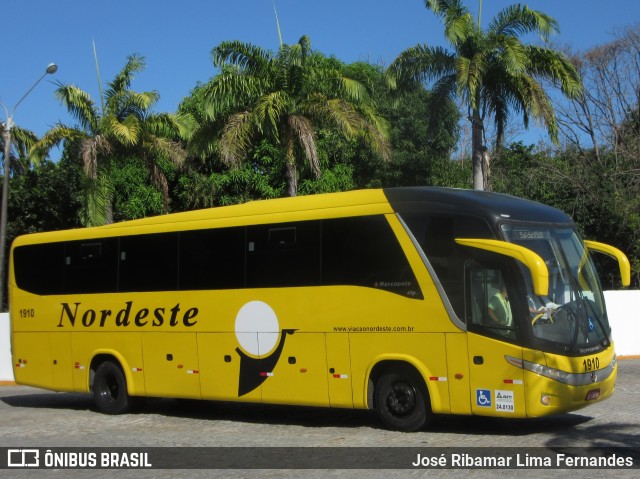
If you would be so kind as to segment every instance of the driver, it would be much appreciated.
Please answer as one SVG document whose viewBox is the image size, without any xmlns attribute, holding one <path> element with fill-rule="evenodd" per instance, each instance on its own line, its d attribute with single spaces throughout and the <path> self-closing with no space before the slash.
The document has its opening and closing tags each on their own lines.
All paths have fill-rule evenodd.
<svg viewBox="0 0 640 479">
<path fill-rule="evenodd" d="M 509 301 L 508 293 L 504 284 L 501 284 L 500 289 L 493 295 L 488 304 L 488 313 L 490 318 L 499 325 L 508 327 L 512 326 L 513 320 L 511 307 Z"/>
</svg>

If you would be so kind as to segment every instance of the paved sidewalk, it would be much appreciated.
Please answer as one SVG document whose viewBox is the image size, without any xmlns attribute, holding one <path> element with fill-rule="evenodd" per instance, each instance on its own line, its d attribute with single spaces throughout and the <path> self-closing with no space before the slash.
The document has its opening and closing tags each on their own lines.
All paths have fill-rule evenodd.
<svg viewBox="0 0 640 479">
<path fill-rule="evenodd" d="M 461 448 L 472 447 L 540 447 L 558 449 L 570 447 L 633 447 L 640 451 L 640 359 L 620 361 L 616 392 L 611 399 L 570 414 L 535 420 L 501 420 L 473 417 L 440 417 L 426 432 L 402 433 L 382 429 L 375 415 L 366 411 L 360 411 L 184 401 L 161 399 L 150 400 L 139 413 L 121 416 L 107 416 L 95 412 L 90 395 L 51 392 L 22 386 L 0 386 L 0 447 L 161 447 L 176 446 L 199 447 L 246 447 L 248 462 L 253 447 L 439 447 Z M 374 470 L 366 474 L 370 477 L 493 477 L 497 475 L 527 477 L 564 477 L 572 471 L 560 470 L 455 470 Z M 299 477 L 301 471 L 281 470 L 252 470 L 246 471 L 190 471 L 190 477 Z M 64 471 L 66 477 L 132 477 L 132 471 L 121 470 L 99 471 Z M 576 471 L 581 477 L 637 477 L 638 470 L 584 470 Z M 306 477 L 361 477 L 356 471 L 325 470 L 304 472 Z M 136 471 L 135 477 L 181 477 L 181 471 Z M 20 471 L 20 477 L 61 477 L 54 471 Z"/>
</svg>

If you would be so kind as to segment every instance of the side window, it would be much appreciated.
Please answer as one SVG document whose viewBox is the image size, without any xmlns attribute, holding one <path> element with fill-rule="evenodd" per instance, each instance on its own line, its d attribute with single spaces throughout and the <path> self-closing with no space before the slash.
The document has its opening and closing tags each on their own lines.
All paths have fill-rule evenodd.
<svg viewBox="0 0 640 479">
<path fill-rule="evenodd" d="M 464 263 L 471 255 L 469 249 L 456 243 L 454 238 L 493 238 L 494 236 L 486 223 L 478 218 L 462 215 L 438 215 L 423 211 L 403 214 L 402 217 L 409 227 L 428 259 L 438 279 L 442 285 L 457 316 L 462 319 L 465 307 L 464 286 Z"/>
<path fill-rule="evenodd" d="M 514 339 L 516 335 L 513 307 L 509 289 L 503 273 L 500 269 L 467 265 L 468 299 L 466 305 L 466 317 L 469 330 L 475 332 Z"/>
<path fill-rule="evenodd" d="M 385 216 L 374 216 L 343 218 L 323 221 L 322 285 L 354 285 L 380 289 L 417 299 L 423 298 L 419 285 L 404 253 Z"/>
<path fill-rule="evenodd" d="M 244 255 L 245 227 L 188 231 L 180 233 L 180 255 L 179 288 L 183 290 L 231 289 L 243 288 L 245 280 L 244 275 L 245 266 Z"/>
<path fill-rule="evenodd" d="M 31 293 L 42 295 L 61 294 L 63 290 L 64 252 L 64 242 L 38 245 L 27 245 L 14 248 L 13 256 L 13 265 L 17 286 L 22 289 Z"/>
<path fill-rule="evenodd" d="M 109 238 L 80 241 L 74 241 L 66 243 L 65 250 L 64 275 L 64 292 L 68 294 L 79 293 L 104 293 L 117 291 L 117 272 L 118 242 L 117 238 Z"/>
<path fill-rule="evenodd" d="M 267 287 L 281 287 L 314 286 L 320 284 L 320 221 L 306 221 L 302 222 L 261 225 L 247 227 L 246 250 L 246 286 L 250 288 Z"/>
<path fill-rule="evenodd" d="M 120 240 L 119 265 L 119 291 L 168 291 L 177 289 L 178 257 L 178 233 L 166 233 L 164 234 L 157 234 L 130 236 L 123 236 Z"/>
</svg>

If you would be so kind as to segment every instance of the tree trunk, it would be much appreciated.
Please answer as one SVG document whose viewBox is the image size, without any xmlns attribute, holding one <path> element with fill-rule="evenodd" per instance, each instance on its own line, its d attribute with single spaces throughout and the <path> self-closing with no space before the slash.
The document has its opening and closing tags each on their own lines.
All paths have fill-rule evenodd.
<svg viewBox="0 0 640 479">
<path fill-rule="evenodd" d="M 472 126 L 472 153 L 473 175 L 473 188 L 476 190 L 484 190 L 485 180 L 483 172 L 483 143 L 482 138 L 483 124 L 478 111 L 474 111 L 471 118 Z"/>
<path fill-rule="evenodd" d="M 297 196 L 297 190 L 298 186 L 297 173 L 295 162 L 290 162 L 288 161 L 286 165 L 286 173 L 287 189 L 287 193 L 289 197 L 293 197 Z"/>
</svg>

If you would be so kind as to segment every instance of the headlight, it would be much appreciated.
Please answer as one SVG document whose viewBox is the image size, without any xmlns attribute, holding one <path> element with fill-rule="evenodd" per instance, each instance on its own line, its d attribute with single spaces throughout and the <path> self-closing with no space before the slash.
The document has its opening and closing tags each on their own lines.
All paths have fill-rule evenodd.
<svg viewBox="0 0 640 479">
<path fill-rule="evenodd" d="M 615 357 L 606 368 L 596 371 L 592 371 L 584 373 L 575 373 L 564 371 L 510 356 L 505 356 L 506 361 L 512 365 L 564 384 L 575 386 L 579 386 L 590 385 L 596 382 L 603 381 L 611 375 L 615 369 L 616 361 Z"/>
</svg>

